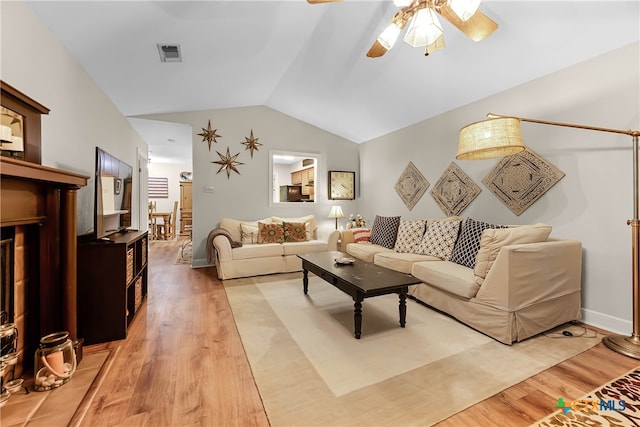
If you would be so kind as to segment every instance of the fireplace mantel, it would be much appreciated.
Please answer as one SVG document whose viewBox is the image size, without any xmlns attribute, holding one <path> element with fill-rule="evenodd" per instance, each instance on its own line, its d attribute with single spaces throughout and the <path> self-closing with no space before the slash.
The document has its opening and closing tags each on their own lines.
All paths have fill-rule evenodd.
<svg viewBox="0 0 640 427">
<path fill-rule="evenodd" d="M 35 312 L 39 314 L 38 325 L 34 328 L 41 336 L 58 330 L 68 330 L 72 339 L 77 340 L 76 302 L 77 190 L 87 184 L 89 177 L 78 174 L 12 158 L 0 157 L 0 226 L 5 227 L 24 225 L 37 227 L 37 245 L 38 262 L 28 268 L 38 287 L 39 300 L 28 302 L 36 304 Z M 35 337 L 24 337 L 30 340 Z"/>
</svg>

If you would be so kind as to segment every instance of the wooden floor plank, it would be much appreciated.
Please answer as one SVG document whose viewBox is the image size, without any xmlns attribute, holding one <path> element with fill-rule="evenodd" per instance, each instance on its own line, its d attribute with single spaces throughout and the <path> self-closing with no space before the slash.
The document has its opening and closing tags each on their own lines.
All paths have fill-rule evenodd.
<svg viewBox="0 0 640 427">
<path fill-rule="evenodd" d="M 172 242 L 151 242 L 149 257 L 149 292 L 147 300 L 132 324 L 126 340 L 86 347 L 85 352 L 97 351 L 104 348 L 120 347 L 112 365 L 82 423 L 86 426 L 184 426 L 189 425 L 212 426 L 270 426 L 238 333 L 222 283 L 217 278 L 214 268 L 191 269 L 189 265 L 175 265 L 180 239 Z M 558 397 L 573 400 L 640 365 L 640 361 L 620 355 L 599 344 L 593 348 L 542 372 L 439 423 L 439 427 L 476 426 L 526 426 L 553 412 Z"/>
</svg>

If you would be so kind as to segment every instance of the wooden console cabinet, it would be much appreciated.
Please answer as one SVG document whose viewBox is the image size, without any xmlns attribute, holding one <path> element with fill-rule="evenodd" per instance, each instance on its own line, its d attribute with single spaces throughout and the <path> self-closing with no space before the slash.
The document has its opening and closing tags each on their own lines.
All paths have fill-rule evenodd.
<svg viewBox="0 0 640 427">
<path fill-rule="evenodd" d="M 180 181 L 180 235 L 189 235 L 192 224 L 192 181 Z"/>
<path fill-rule="evenodd" d="M 102 343 L 126 338 L 128 328 L 138 311 L 147 294 L 148 266 L 148 233 L 144 231 L 129 231 L 109 236 L 110 241 L 91 241 L 78 243 L 78 274 L 77 278 L 78 298 L 78 335 L 84 339 L 85 344 Z"/>
</svg>

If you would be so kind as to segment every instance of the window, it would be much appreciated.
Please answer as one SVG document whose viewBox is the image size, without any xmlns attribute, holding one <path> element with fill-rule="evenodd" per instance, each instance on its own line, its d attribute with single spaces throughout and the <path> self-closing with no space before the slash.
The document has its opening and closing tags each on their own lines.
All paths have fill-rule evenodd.
<svg viewBox="0 0 640 427">
<path fill-rule="evenodd" d="M 315 203 L 316 197 L 316 192 L 318 175 L 319 153 L 307 153 L 283 151 L 276 151 L 272 150 L 270 153 L 270 159 L 269 170 L 271 177 L 270 194 L 270 205 L 294 203 Z"/>
<path fill-rule="evenodd" d="M 148 186 L 149 198 L 168 198 L 168 178 L 164 177 L 148 177 Z"/>
</svg>

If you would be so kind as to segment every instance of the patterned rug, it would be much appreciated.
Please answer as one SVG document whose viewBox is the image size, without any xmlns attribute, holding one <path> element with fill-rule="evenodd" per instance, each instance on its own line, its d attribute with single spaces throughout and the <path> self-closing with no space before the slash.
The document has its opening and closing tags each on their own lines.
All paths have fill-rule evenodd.
<svg viewBox="0 0 640 427">
<path fill-rule="evenodd" d="M 640 426 L 640 366 L 633 370 L 573 402 L 559 398 L 556 407 L 562 409 L 531 425 L 541 427 L 610 426 L 620 427 L 625 426 Z"/>
<path fill-rule="evenodd" d="M 189 242 L 189 244 L 184 245 L 184 247 L 181 245 L 178 249 L 176 263 L 174 264 L 178 265 L 183 264 L 191 265 L 192 261 L 192 246 Z"/>
</svg>

